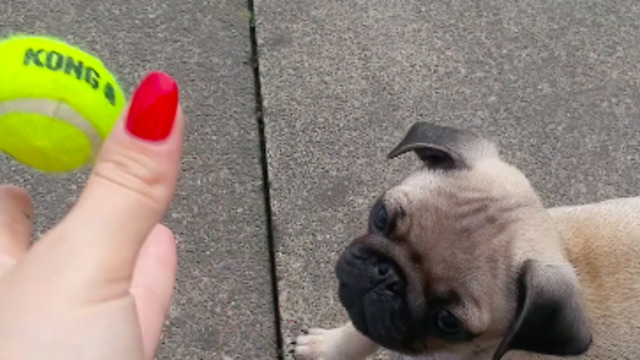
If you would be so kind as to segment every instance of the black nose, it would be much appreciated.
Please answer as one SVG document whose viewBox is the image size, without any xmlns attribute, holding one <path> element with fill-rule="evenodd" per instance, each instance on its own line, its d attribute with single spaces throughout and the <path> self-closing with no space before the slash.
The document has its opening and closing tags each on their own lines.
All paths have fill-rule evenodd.
<svg viewBox="0 0 640 360">
<path fill-rule="evenodd" d="M 358 298 L 358 299 L 375 289 L 378 291 L 384 291 L 388 294 L 393 295 L 403 296 L 406 291 L 407 283 L 405 276 L 398 264 L 392 258 L 365 246 L 358 244 L 352 244 L 349 248 L 342 253 L 336 265 L 335 271 L 341 286 L 343 295 L 352 300 Z"/>
<path fill-rule="evenodd" d="M 378 258 L 371 264 L 370 271 L 370 278 L 374 287 L 383 286 L 390 291 L 396 294 L 398 294 L 404 290 L 404 280 L 396 264 L 389 260 L 384 258 Z"/>
<path fill-rule="evenodd" d="M 383 280 L 391 276 L 393 276 L 392 271 L 393 273 L 393 270 L 390 264 L 386 263 L 381 263 L 375 267 L 375 270 L 379 279 Z"/>
</svg>

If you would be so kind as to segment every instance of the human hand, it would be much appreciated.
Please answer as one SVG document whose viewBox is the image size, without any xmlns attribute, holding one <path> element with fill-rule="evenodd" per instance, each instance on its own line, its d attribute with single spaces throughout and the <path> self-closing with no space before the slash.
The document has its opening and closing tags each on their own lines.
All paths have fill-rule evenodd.
<svg viewBox="0 0 640 360">
<path fill-rule="evenodd" d="M 180 166 L 184 122 L 178 99 L 178 87 L 168 75 L 154 72 L 144 80 L 105 143 L 86 186 L 78 201 L 66 217 L 31 247 L 30 243 L 33 210 L 29 196 L 20 188 L 0 186 L 0 359 L 14 360 L 58 359 L 107 360 L 153 359 L 173 291 L 177 266 L 175 241 L 171 230 L 159 224 L 173 197 Z"/>
</svg>

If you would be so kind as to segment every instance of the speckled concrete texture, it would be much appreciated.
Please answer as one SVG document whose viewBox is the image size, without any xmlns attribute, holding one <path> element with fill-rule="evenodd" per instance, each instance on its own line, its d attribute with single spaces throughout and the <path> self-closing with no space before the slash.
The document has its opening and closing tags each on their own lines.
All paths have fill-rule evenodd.
<svg viewBox="0 0 640 360">
<path fill-rule="evenodd" d="M 0 4 L 0 35 L 21 32 L 54 35 L 99 55 L 116 74 L 129 94 L 147 71 L 160 68 L 175 76 L 180 86 L 184 109 L 189 118 L 182 176 L 173 206 L 165 221 L 179 237 L 179 275 L 177 291 L 157 359 L 275 359 L 276 350 L 262 184 L 258 130 L 255 114 L 254 80 L 250 58 L 251 52 L 246 1 L 231 0 L 211 1 L 102 1 L 62 0 L 45 1 L 27 0 L 2 0 Z M 37 205 L 37 229 L 42 232 L 60 219 L 78 195 L 86 178 L 86 172 L 62 176 L 52 176 L 35 173 L 4 157 L 0 157 L 0 181 L 22 185 L 29 189 Z"/>
<path fill-rule="evenodd" d="M 411 156 L 389 162 L 384 157 L 414 121 L 422 120 L 468 128 L 482 133 L 500 143 L 504 157 L 522 169 L 530 178 L 548 205 L 581 203 L 613 197 L 639 194 L 640 165 L 640 110 L 640 4 L 633 1 L 510 2 L 359 0 L 297 1 L 259 0 L 256 4 L 267 139 L 281 306 L 285 341 L 292 340 L 304 326 L 337 326 L 348 319 L 337 301 L 337 283 L 332 269 L 340 250 L 364 229 L 369 207 L 379 193 L 418 165 Z"/>
</svg>

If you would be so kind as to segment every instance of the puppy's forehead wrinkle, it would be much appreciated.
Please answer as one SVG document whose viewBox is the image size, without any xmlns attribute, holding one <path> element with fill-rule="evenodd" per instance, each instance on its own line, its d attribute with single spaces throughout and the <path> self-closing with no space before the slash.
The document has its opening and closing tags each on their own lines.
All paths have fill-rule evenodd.
<svg viewBox="0 0 640 360">
<path fill-rule="evenodd" d="M 508 225 L 519 221 L 522 217 L 522 213 L 534 210 L 536 206 L 531 204 L 528 200 L 506 197 L 486 192 L 481 189 L 469 187 L 461 188 L 452 186 L 447 188 L 442 187 L 433 189 L 430 193 L 412 201 L 411 206 L 411 216 L 418 219 L 415 223 L 420 229 L 415 229 L 417 233 L 430 233 L 434 231 L 443 235 L 447 234 L 465 238 L 479 238 L 483 236 L 477 232 L 482 231 L 494 236 L 507 230 Z M 459 238 L 448 240 L 463 240 Z"/>
</svg>

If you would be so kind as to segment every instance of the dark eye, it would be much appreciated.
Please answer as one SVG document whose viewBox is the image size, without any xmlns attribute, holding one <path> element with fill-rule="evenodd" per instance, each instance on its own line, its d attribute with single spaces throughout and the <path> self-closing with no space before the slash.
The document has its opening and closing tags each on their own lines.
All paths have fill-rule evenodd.
<svg viewBox="0 0 640 360">
<path fill-rule="evenodd" d="M 442 335 L 447 336 L 456 336 L 460 334 L 463 330 L 462 325 L 459 319 L 453 315 L 450 311 L 446 310 L 440 310 L 436 315 L 435 320 L 435 324 L 437 329 Z"/>
<path fill-rule="evenodd" d="M 380 232 L 385 233 L 389 230 L 389 215 L 387 210 L 384 204 L 377 204 L 373 210 L 372 215 L 372 224 L 375 229 Z"/>
</svg>

